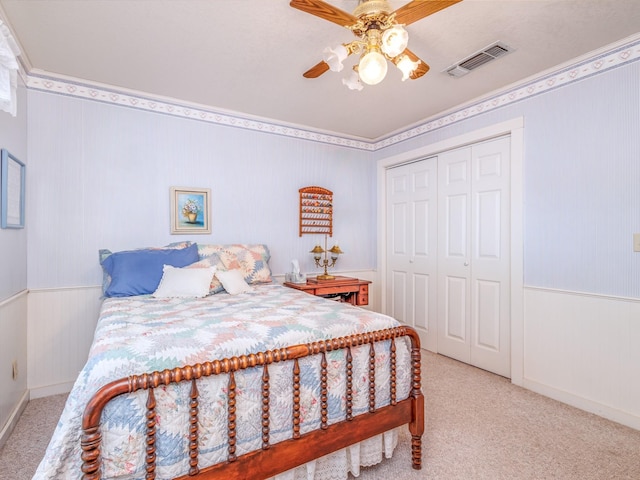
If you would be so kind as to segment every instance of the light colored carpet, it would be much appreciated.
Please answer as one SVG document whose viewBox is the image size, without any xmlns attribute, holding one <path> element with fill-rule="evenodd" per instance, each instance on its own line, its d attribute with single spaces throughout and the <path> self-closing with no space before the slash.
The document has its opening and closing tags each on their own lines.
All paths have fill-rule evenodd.
<svg viewBox="0 0 640 480">
<path fill-rule="evenodd" d="M 402 429 L 400 443 L 393 458 L 373 467 L 363 469 L 359 478 L 366 480 L 412 479 L 454 480 L 489 479 L 493 480 L 506 479 L 541 480 L 545 479 L 582 480 L 640 479 L 640 431 L 622 426 L 512 385 L 506 379 L 438 355 L 423 352 L 423 390 L 425 394 L 426 428 L 424 437 L 423 468 L 419 472 L 410 468 L 410 438 L 406 429 Z M 42 456 L 67 396 L 59 395 L 30 402 L 9 440 L 0 452 L 0 480 L 27 480 L 31 478 Z"/>
</svg>

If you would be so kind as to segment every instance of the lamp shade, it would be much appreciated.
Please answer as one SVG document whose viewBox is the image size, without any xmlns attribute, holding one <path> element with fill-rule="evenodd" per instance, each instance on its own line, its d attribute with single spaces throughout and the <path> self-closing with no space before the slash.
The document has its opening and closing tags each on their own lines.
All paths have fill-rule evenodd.
<svg viewBox="0 0 640 480">
<path fill-rule="evenodd" d="M 371 51 L 363 55 L 359 63 L 358 71 L 361 80 L 368 85 L 375 85 L 381 82 L 385 78 L 387 71 L 387 63 L 385 57 L 377 51 Z"/>
<path fill-rule="evenodd" d="M 395 57 L 403 52 L 407 48 L 408 42 L 408 33 L 401 25 L 395 25 L 395 26 L 386 30 L 382 36 L 382 46 L 381 44 L 382 51 L 390 57 Z"/>
<path fill-rule="evenodd" d="M 404 81 L 410 78 L 410 74 L 419 66 L 419 62 L 415 61 L 415 62 L 410 59 L 407 55 L 402 55 L 398 61 L 397 60 L 396 66 L 400 69 L 403 74 L 402 81 Z"/>
<path fill-rule="evenodd" d="M 363 86 L 361 81 L 357 72 L 353 71 L 349 78 L 342 78 L 342 83 L 346 86 L 351 90 L 357 90 L 359 91 L 363 89 Z"/>
<path fill-rule="evenodd" d="M 321 257 L 321 255 L 326 251 L 319 245 L 317 245 L 309 252 L 313 254 L 314 259 L 318 259 L 318 261 Z"/>
<path fill-rule="evenodd" d="M 347 48 L 343 45 L 339 45 L 334 48 L 328 47 L 323 50 L 323 60 L 328 64 L 331 71 L 338 72 L 342 70 L 344 66 L 342 62 L 347 58 L 348 54 Z"/>
</svg>

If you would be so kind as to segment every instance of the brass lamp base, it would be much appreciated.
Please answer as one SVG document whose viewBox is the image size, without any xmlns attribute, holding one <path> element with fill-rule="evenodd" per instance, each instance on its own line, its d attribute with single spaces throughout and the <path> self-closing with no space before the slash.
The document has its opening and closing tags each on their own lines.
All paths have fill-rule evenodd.
<svg viewBox="0 0 640 480">
<path fill-rule="evenodd" d="M 317 279 L 320 280 L 331 280 L 335 279 L 335 276 L 327 274 L 323 274 L 321 275 L 317 275 Z"/>
</svg>

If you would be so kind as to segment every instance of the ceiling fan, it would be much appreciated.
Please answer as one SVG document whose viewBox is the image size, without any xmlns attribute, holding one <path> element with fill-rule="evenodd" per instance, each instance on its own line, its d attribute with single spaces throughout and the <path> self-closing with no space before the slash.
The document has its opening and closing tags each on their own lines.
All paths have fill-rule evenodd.
<svg viewBox="0 0 640 480">
<path fill-rule="evenodd" d="M 373 86 L 383 80 L 387 71 L 387 60 L 397 66 L 403 73 L 402 80 L 420 78 L 430 69 L 428 65 L 407 48 L 408 34 L 403 27 L 457 3 L 463 0 L 413 0 L 393 12 L 387 0 L 360 0 L 352 15 L 322 0 L 290 0 L 290 6 L 347 28 L 358 38 L 350 43 L 341 44 L 334 48 L 326 47 L 323 53 L 323 60 L 304 73 L 305 78 L 317 78 L 328 70 L 339 71 L 343 69 L 342 61 L 352 54 L 361 54 L 360 61 L 353 67 L 354 71 L 349 79 L 342 79 L 347 88 L 360 90 L 363 88 L 362 82 Z"/>
</svg>

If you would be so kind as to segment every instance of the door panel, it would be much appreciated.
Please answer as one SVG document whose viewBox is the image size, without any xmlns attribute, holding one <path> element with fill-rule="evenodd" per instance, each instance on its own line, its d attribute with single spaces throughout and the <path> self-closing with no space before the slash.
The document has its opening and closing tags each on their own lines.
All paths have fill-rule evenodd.
<svg viewBox="0 0 640 480">
<path fill-rule="evenodd" d="M 386 266 L 387 284 L 391 287 L 387 292 L 387 304 L 391 307 L 388 313 L 404 323 L 416 328 L 421 338 L 422 347 L 435 351 L 437 340 L 435 336 L 436 326 L 436 309 L 437 295 L 436 291 L 437 245 L 437 193 L 436 158 L 431 158 L 387 170 L 387 262 Z M 400 303 L 404 304 L 401 310 Z"/>
<path fill-rule="evenodd" d="M 439 154 L 438 161 L 439 182 L 438 187 L 438 202 L 442 207 L 439 212 L 438 235 L 440 248 L 438 258 L 438 352 L 464 362 L 470 363 L 470 296 L 469 292 L 470 280 L 469 262 L 471 243 L 470 234 L 470 189 L 469 185 L 470 173 L 470 147 Z"/>
<path fill-rule="evenodd" d="M 440 154 L 438 160 L 439 179 L 438 188 L 438 202 L 446 206 L 440 216 L 438 238 L 443 246 L 438 255 L 438 352 L 504 376 L 510 376 L 509 257 L 509 181 L 509 138 L 502 138 Z"/>
<path fill-rule="evenodd" d="M 429 308 L 430 274 L 415 273 L 413 278 L 414 292 L 413 296 L 415 312 L 414 311 L 415 325 L 423 330 L 428 331 L 429 329 L 428 321 L 429 317 Z"/>
<path fill-rule="evenodd" d="M 459 195 L 450 195 L 446 197 L 446 211 L 445 216 L 447 220 L 444 233 L 445 237 L 446 256 L 449 258 L 453 257 L 463 259 L 467 257 L 468 239 L 468 217 L 467 213 L 468 195 L 457 194 Z"/>
<path fill-rule="evenodd" d="M 500 282 L 482 281 L 476 282 L 475 309 L 477 314 L 473 316 L 477 321 L 475 328 L 477 332 L 477 341 L 476 346 L 479 348 L 487 348 L 498 352 L 500 348 L 500 312 L 499 308 L 500 302 Z"/>
<path fill-rule="evenodd" d="M 476 254 L 478 258 L 490 258 L 495 259 L 500 258 L 501 246 L 501 191 L 487 191 L 477 194 L 477 218 L 479 219 L 476 231 L 478 236 L 475 240 Z"/>
<path fill-rule="evenodd" d="M 465 278 L 449 276 L 446 277 L 445 306 L 446 308 L 444 317 L 446 322 L 445 333 L 446 337 L 468 344 L 467 329 L 467 311 L 466 313 L 467 281 Z"/>
<path fill-rule="evenodd" d="M 471 280 L 474 285 L 471 318 L 471 363 L 481 368 L 509 377 L 511 352 L 510 345 L 510 202 L 510 138 L 501 138 L 472 146 L 472 173 L 471 192 L 474 205 L 472 209 L 473 255 L 470 262 L 471 268 Z"/>
</svg>

